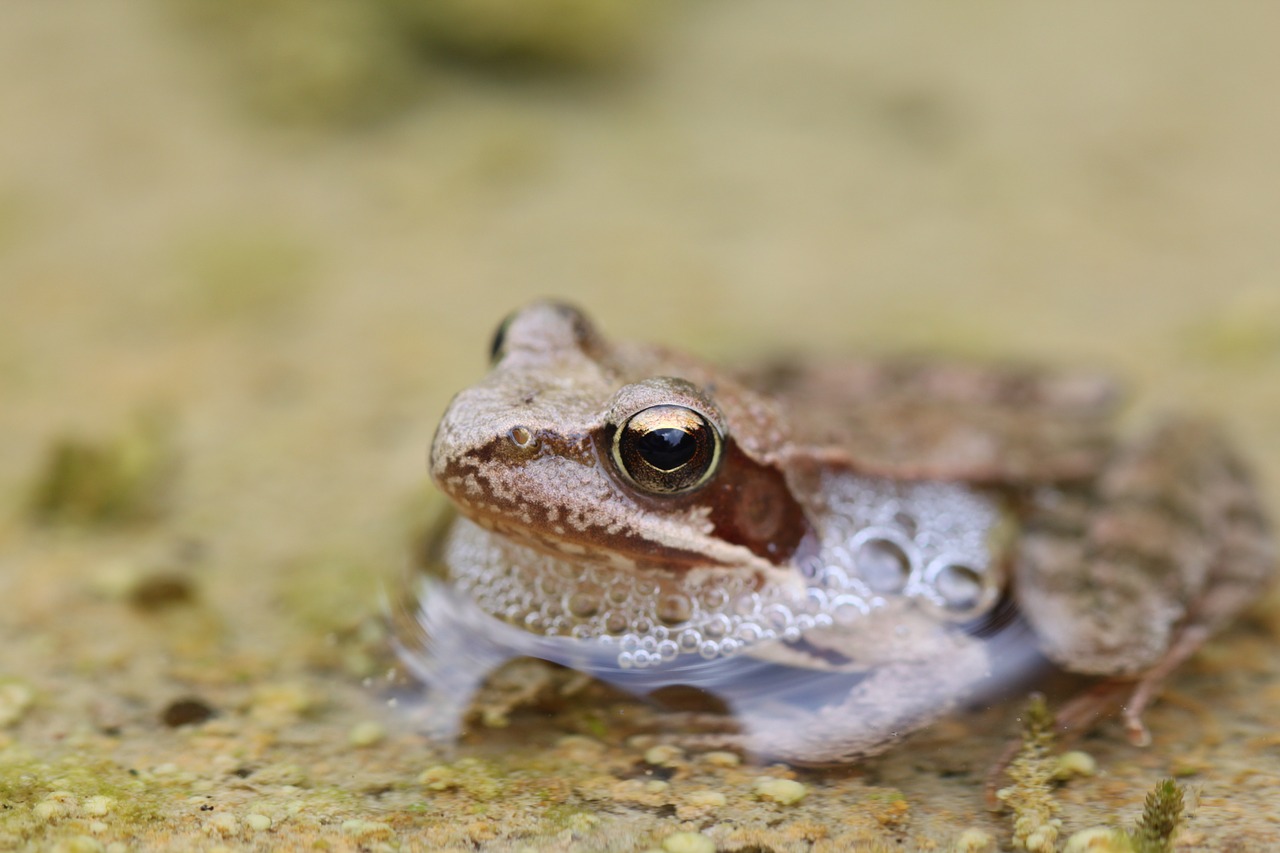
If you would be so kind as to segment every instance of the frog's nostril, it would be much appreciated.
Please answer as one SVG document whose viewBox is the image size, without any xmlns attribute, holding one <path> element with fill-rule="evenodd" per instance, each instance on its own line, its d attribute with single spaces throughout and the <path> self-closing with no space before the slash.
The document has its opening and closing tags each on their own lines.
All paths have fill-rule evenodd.
<svg viewBox="0 0 1280 853">
<path fill-rule="evenodd" d="M 536 438 L 532 432 L 527 428 L 523 426 L 515 426 L 508 433 L 508 437 L 512 444 L 519 449 L 523 450 L 532 449 L 536 444 Z"/>
</svg>

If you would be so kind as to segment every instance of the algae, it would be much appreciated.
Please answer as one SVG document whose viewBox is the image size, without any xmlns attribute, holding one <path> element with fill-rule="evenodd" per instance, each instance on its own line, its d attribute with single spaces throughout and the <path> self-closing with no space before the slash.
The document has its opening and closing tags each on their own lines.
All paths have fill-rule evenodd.
<svg viewBox="0 0 1280 853">
<path fill-rule="evenodd" d="M 28 511 L 37 523 L 107 527 L 151 522 L 160 518 L 168 508 L 176 471 L 177 455 L 171 439 L 172 430 L 169 416 L 155 411 L 140 415 L 122 434 L 108 438 L 92 438 L 70 435 L 57 437 L 49 443 L 40 468 L 29 490 Z"/>
<path fill-rule="evenodd" d="M 1133 828 L 1124 832 L 1136 853 L 1168 853 L 1172 848 L 1174 838 L 1182 821 L 1184 806 L 1184 791 L 1173 778 L 1167 778 L 1160 781 L 1146 797 L 1142 814 L 1137 820 Z"/>
<path fill-rule="evenodd" d="M 1054 741 L 1054 720 L 1043 695 L 1034 694 L 1023 713 L 1023 730 L 1020 750 L 1007 771 L 1013 784 L 997 792 L 998 799 L 1011 809 L 1013 818 L 1013 843 L 1016 848 L 1041 853 L 1051 853 L 1056 850 L 1061 821 L 1058 817 L 1059 807 L 1053 795 L 1052 781 L 1057 768 L 1051 752 Z"/>
</svg>

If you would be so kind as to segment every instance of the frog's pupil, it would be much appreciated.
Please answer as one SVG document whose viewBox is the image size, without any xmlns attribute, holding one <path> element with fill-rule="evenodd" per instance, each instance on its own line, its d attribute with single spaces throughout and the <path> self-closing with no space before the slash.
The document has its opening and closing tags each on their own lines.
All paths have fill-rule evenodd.
<svg viewBox="0 0 1280 853">
<path fill-rule="evenodd" d="M 656 468 L 665 471 L 672 471 L 689 462 L 697 451 L 697 440 L 692 434 L 680 428 L 669 427 L 650 430 L 639 438 L 637 450 L 645 461 Z"/>
</svg>

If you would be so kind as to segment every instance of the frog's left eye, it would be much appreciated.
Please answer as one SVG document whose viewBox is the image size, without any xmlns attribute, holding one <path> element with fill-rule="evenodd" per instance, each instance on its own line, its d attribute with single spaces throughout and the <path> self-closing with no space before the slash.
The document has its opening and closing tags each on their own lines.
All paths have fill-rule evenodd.
<svg viewBox="0 0 1280 853">
<path fill-rule="evenodd" d="M 722 440 L 718 431 L 707 418 L 692 409 L 676 405 L 659 405 L 644 409 L 630 417 L 614 434 L 612 451 L 613 459 L 619 470 L 633 485 L 648 493 L 659 495 L 675 495 L 693 490 L 707 482 L 715 472 L 720 456 Z"/>
</svg>

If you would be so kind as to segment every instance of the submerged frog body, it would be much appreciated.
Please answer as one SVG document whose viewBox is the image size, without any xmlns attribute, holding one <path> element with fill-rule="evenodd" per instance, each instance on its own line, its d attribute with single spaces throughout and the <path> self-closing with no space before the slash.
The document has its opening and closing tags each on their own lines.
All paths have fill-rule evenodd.
<svg viewBox="0 0 1280 853">
<path fill-rule="evenodd" d="M 721 694 L 742 725 L 735 742 L 756 753 L 800 763 L 836 763 L 872 754 L 943 714 L 994 678 L 1015 675 L 1043 655 L 1068 670 L 1106 677 L 1132 695 L 1125 711 L 1135 739 L 1144 736 L 1139 715 L 1166 675 L 1259 592 L 1274 569 L 1273 549 L 1255 491 L 1233 453 L 1210 424 L 1171 419 L 1129 445 L 1114 442 L 1110 424 L 1116 396 L 1110 383 L 1097 377 L 935 363 L 779 363 L 732 372 L 659 347 L 609 342 L 573 307 L 541 302 L 510 316 L 495 338 L 490 375 L 452 400 L 433 441 L 430 474 L 460 512 L 433 546 L 440 574 L 421 581 L 415 636 L 402 638 L 404 658 L 443 702 L 435 716 L 442 734 L 451 732 L 477 683 L 492 666 L 517 655 L 550 659 L 639 691 L 681 682 Z"/>
</svg>

